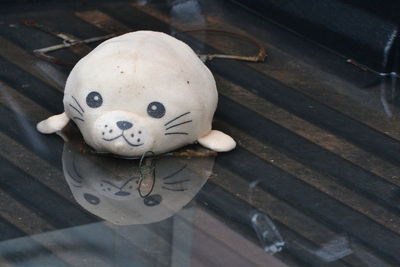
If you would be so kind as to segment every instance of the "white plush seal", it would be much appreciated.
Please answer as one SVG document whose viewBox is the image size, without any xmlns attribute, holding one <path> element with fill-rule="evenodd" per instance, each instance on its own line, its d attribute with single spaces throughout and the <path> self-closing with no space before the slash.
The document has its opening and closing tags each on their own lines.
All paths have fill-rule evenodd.
<svg viewBox="0 0 400 267">
<path fill-rule="evenodd" d="M 124 156 L 138 156 L 150 151 L 160 154 L 197 141 L 204 146 L 216 151 L 228 151 L 234 148 L 236 144 L 232 138 L 221 132 L 210 129 L 218 99 L 215 81 L 209 70 L 188 45 L 164 33 L 148 31 L 137 31 L 107 40 L 78 62 L 68 77 L 63 101 L 65 112 L 41 122 L 36 126 L 41 133 L 53 133 L 62 129 L 71 118 L 78 126 L 86 142 L 97 151 L 108 152 Z"/>
</svg>

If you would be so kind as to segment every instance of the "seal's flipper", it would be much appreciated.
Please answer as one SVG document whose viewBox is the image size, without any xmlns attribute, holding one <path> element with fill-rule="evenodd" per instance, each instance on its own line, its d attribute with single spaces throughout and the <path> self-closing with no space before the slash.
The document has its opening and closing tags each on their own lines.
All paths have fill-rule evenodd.
<svg viewBox="0 0 400 267">
<path fill-rule="evenodd" d="M 64 113 L 57 115 L 52 116 L 45 120 L 38 123 L 37 126 L 37 130 L 42 133 L 45 134 L 49 134 L 54 133 L 58 131 L 61 131 L 68 123 L 70 119 L 67 116 L 65 112 Z"/>
<path fill-rule="evenodd" d="M 211 130 L 209 134 L 197 140 L 203 146 L 212 150 L 219 152 L 224 152 L 229 151 L 235 148 L 236 147 L 236 143 L 231 137 L 220 131 L 215 130 Z"/>
</svg>

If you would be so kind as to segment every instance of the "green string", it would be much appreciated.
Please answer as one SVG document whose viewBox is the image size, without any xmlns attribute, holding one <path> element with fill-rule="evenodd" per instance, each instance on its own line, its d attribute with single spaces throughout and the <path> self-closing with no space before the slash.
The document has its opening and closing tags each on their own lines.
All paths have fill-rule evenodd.
<svg viewBox="0 0 400 267">
<path fill-rule="evenodd" d="M 139 176 L 140 174 L 138 190 L 140 197 L 145 198 L 149 196 L 152 192 L 154 188 L 155 184 L 155 163 L 154 156 L 155 158 L 155 153 L 151 151 L 147 151 L 141 156 L 139 164 Z M 144 180 L 144 176 L 149 174 L 153 175 L 152 176 L 152 184 L 150 190 L 146 195 L 142 194 L 141 188 L 143 180 Z M 143 165 L 143 161 L 148 153 L 150 153 L 152 158 L 151 163 L 149 166 L 145 165 Z"/>
</svg>

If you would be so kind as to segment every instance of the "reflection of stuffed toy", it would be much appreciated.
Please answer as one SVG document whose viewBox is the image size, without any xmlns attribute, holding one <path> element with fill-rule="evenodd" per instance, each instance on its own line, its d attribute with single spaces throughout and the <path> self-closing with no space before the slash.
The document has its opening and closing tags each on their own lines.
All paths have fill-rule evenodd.
<svg viewBox="0 0 400 267">
<path fill-rule="evenodd" d="M 83 146 L 71 140 L 65 143 L 62 159 L 64 174 L 74 197 L 80 205 L 92 213 L 110 222 L 121 225 L 142 224 L 160 221 L 175 214 L 191 201 L 205 183 L 211 174 L 214 162 L 214 157 L 194 157 L 189 159 L 182 157 L 161 157 L 155 160 L 155 183 L 150 195 L 144 198 L 140 197 L 138 190 L 139 173 L 138 160 L 131 160 L 100 156 L 89 152 L 84 152 Z"/>
<path fill-rule="evenodd" d="M 86 142 L 97 151 L 108 152 L 124 156 L 140 156 L 149 150 L 159 154 L 199 141 L 201 145 L 216 151 L 227 151 L 233 149 L 236 144 L 232 138 L 219 131 L 211 130 L 212 118 L 216 108 L 218 98 L 215 82 L 211 73 L 188 45 L 162 32 L 140 31 L 127 34 L 105 41 L 77 63 L 67 80 L 64 98 L 64 112 L 39 123 L 37 127 L 41 133 L 53 133 L 62 129 L 71 118 L 78 126 Z"/>
</svg>

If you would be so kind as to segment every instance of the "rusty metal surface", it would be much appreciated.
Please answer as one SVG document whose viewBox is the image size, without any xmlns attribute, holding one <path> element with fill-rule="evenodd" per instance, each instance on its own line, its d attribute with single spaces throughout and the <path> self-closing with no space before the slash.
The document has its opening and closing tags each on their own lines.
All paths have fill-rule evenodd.
<svg viewBox="0 0 400 267">
<path fill-rule="evenodd" d="M 24 25 L 22 19 L 37 20 L 52 28 L 81 40 L 108 34 L 119 34 L 133 30 L 147 29 L 167 32 L 185 41 L 200 53 L 255 52 L 244 42 L 225 39 L 215 33 L 181 33 L 193 29 L 209 28 L 247 34 L 264 43 L 269 57 L 262 63 L 229 62 L 217 58 L 208 64 L 216 79 L 220 95 L 219 107 L 216 114 L 215 127 L 227 132 L 237 140 L 239 146 L 235 151 L 217 156 L 212 177 L 200 193 L 194 205 L 202 206 L 229 227 L 258 246 L 260 241 L 248 214 L 255 211 L 270 217 L 285 241 L 282 251 L 273 256 L 289 266 L 396 266 L 400 264 L 400 189 L 400 113 L 396 99 L 397 81 L 392 82 L 392 87 L 385 81 L 348 63 L 343 59 L 309 43 L 225 1 L 172 1 L 168 4 L 156 1 L 120 2 L 103 1 L 97 4 L 69 6 L 61 9 L 51 5 L 43 11 L 25 10 L 0 16 L 0 224 L 0 239 L 4 241 L 70 227 L 100 222 L 100 219 L 81 209 L 75 201 L 63 177 L 61 159 L 63 140 L 56 136 L 42 136 L 35 131 L 35 125 L 38 121 L 62 110 L 62 89 L 70 68 L 42 61 L 32 54 L 35 49 L 52 46 L 60 42 L 55 36 Z M 75 62 L 90 50 L 91 46 L 54 52 L 58 60 Z M 37 244 L 44 253 L 55 255 L 53 262 L 68 263 L 69 258 L 60 253 L 61 248 L 55 248 L 42 241 Z M 171 238 L 154 226 L 150 231 L 168 243 Z M 0 263 L 18 262 L 14 256 L 6 256 Z M 154 256 L 144 248 L 139 252 L 150 258 Z M 104 232 L 114 227 L 103 225 Z M 161 265 L 160 260 L 155 256 L 154 261 Z M 170 225 L 170 221 L 159 225 Z"/>
</svg>

